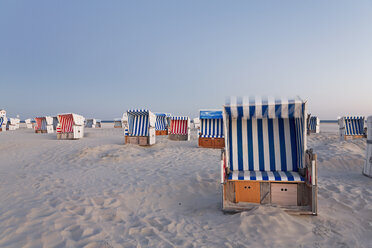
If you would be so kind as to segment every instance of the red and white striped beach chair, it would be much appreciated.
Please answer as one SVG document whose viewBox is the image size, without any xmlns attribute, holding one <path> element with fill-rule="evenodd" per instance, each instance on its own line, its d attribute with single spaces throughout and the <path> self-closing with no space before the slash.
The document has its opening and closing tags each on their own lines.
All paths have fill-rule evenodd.
<svg viewBox="0 0 372 248">
<path fill-rule="evenodd" d="M 170 128 L 168 138 L 171 140 L 182 140 L 186 141 L 190 140 L 190 121 L 189 117 L 185 116 L 171 116 L 170 119 Z"/>
<path fill-rule="evenodd" d="M 83 116 L 71 113 L 66 113 L 68 114 L 59 114 L 58 117 L 59 124 L 57 126 L 57 139 L 79 139 L 83 137 L 84 135 L 84 122 L 85 118 Z"/>
</svg>

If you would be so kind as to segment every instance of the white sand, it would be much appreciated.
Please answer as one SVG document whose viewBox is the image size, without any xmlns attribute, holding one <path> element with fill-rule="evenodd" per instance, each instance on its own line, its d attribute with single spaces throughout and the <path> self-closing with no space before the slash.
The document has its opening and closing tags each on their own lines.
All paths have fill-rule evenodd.
<svg viewBox="0 0 372 248">
<path fill-rule="evenodd" d="M 190 142 L 180 142 L 170 141 L 163 137 L 157 139 L 157 144 L 148 148 L 123 144 L 123 134 L 121 129 L 108 128 L 114 124 L 104 124 L 104 129 L 86 129 L 86 138 L 76 141 L 56 140 L 55 134 L 35 134 L 29 128 L 0 134 L 0 247 L 284 247 L 372 247 L 372 180 L 362 175 L 362 168 L 365 157 L 365 139 L 339 142 L 336 124 L 321 124 L 322 134 L 314 134 L 309 137 L 308 146 L 313 148 L 318 155 L 319 167 L 319 217 L 291 216 L 277 208 L 262 205 L 251 211 L 232 215 L 223 214 L 221 210 L 221 193 L 219 168 L 220 150 L 198 149 L 195 131 Z"/>
</svg>

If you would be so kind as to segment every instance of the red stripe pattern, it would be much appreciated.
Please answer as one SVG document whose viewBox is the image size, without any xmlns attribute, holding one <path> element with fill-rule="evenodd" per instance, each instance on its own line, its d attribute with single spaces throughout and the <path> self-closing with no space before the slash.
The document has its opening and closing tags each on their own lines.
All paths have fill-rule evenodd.
<svg viewBox="0 0 372 248">
<path fill-rule="evenodd" d="M 42 128 L 42 118 L 35 118 L 35 122 L 36 126 L 35 124 L 35 130 L 41 130 Z"/>
<path fill-rule="evenodd" d="M 188 120 L 171 120 L 171 134 L 186 135 L 188 134 Z"/>
<path fill-rule="evenodd" d="M 63 133 L 72 133 L 73 131 L 73 123 L 74 125 L 73 115 L 71 114 L 67 114 L 63 115 L 58 115 L 58 117 L 60 124 L 60 132 Z"/>
</svg>

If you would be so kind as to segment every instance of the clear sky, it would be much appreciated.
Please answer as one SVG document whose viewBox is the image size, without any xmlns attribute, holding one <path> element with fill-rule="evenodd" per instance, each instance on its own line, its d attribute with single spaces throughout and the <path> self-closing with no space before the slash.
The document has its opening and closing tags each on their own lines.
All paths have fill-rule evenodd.
<svg viewBox="0 0 372 248">
<path fill-rule="evenodd" d="M 372 1 L 218 1 L 214 0 L 176 1 L 92 1 L 57 1 L 1 0 L 0 5 L 0 106 L 6 109 L 10 117 L 20 114 L 21 119 L 43 115 L 51 115 L 62 112 L 72 112 L 95 118 L 108 119 L 119 117 L 129 108 L 147 108 L 154 112 L 169 112 L 173 114 L 196 116 L 200 108 L 221 108 L 227 96 L 261 95 L 278 96 L 300 96 L 308 100 L 310 112 L 324 119 L 332 119 L 345 114 L 372 115 Z"/>
</svg>

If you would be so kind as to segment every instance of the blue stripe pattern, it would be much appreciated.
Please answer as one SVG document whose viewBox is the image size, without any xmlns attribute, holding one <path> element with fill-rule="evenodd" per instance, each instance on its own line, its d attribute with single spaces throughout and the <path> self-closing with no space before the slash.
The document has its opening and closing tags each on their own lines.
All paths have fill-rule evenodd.
<svg viewBox="0 0 372 248">
<path fill-rule="evenodd" d="M 156 117 L 155 130 L 167 130 L 167 126 L 166 115 L 164 114 L 156 114 Z"/>
<path fill-rule="evenodd" d="M 4 121 L 4 118 L 2 117 L 0 117 L 0 127 L 1 129 Z"/>
<path fill-rule="evenodd" d="M 128 135 L 131 136 L 149 136 L 149 111 L 145 109 L 132 109 L 134 110 L 129 110 L 127 111 L 129 128 L 128 129 Z"/>
<path fill-rule="evenodd" d="M 200 119 L 201 123 L 200 133 L 200 137 L 207 138 L 222 138 L 224 137 L 223 128 L 223 119 Z"/>
<path fill-rule="evenodd" d="M 309 130 L 314 131 L 316 131 L 316 129 L 318 121 L 318 117 L 314 116 L 311 116 L 309 122 Z"/>
<path fill-rule="evenodd" d="M 305 178 L 301 176 L 298 172 L 283 172 L 279 173 L 278 171 L 270 172 L 262 171 L 232 171 L 228 176 L 228 180 L 242 180 L 263 181 L 271 181 L 292 182 L 304 182 Z"/>
<path fill-rule="evenodd" d="M 363 135 L 364 133 L 364 128 L 365 118 L 361 116 L 346 116 L 348 117 L 344 117 L 345 133 L 345 135 Z"/>
<path fill-rule="evenodd" d="M 227 149 L 231 173 L 230 177 L 236 172 L 243 172 L 233 180 L 243 180 L 237 178 L 244 178 L 244 180 L 248 180 L 243 174 L 249 171 L 249 178 L 256 180 L 292 181 L 294 180 L 303 181 L 297 172 L 299 168 L 304 168 L 304 155 L 305 151 L 304 134 L 306 133 L 305 116 L 305 102 L 299 99 L 287 100 L 272 100 L 262 99 L 259 101 L 255 98 L 241 99 L 243 98 L 231 98 L 229 104 L 224 106 L 227 123 Z"/>
</svg>

